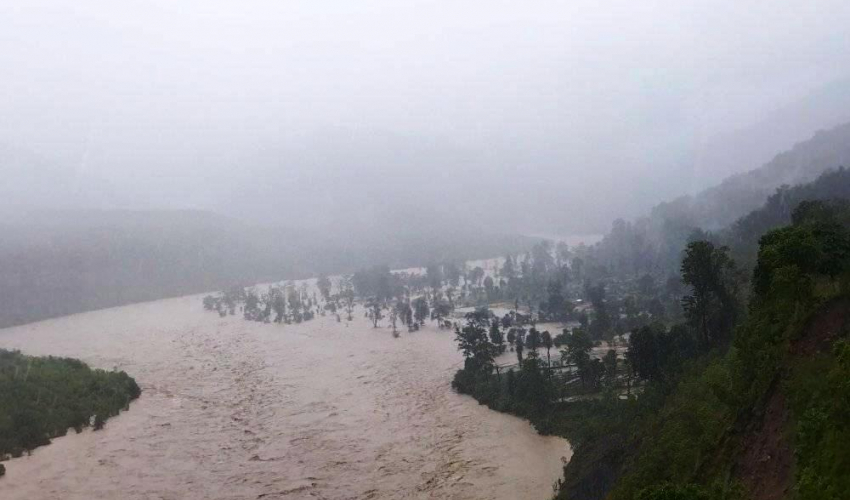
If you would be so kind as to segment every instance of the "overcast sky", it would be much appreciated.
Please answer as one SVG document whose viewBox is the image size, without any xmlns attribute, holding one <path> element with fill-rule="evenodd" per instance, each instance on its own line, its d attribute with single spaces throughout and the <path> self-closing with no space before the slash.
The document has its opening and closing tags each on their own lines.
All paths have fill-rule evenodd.
<svg viewBox="0 0 850 500">
<path fill-rule="evenodd" d="M 750 126 L 827 85 L 850 75 L 850 3 L 845 0 L 775 1 L 542 1 L 104 0 L 8 0 L 0 3 L 0 143 L 36 154 L 44 159 L 22 174 L 20 163 L 5 179 L 7 190 L 36 169 L 59 169 L 55 177 L 72 180 L 60 190 L 84 192 L 83 202 L 107 206 L 211 209 L 241 215 L 271 213 L 295 223 L 332 223 L 348 218 L 380 218 L 387 210 L 453 215 L 535 231 L 568 232 L 602 230 L 613 217 L 627 215 L 694 186 L 706 166 L 694 161 L 694 151 L 716 136 Z"/>
</svg>

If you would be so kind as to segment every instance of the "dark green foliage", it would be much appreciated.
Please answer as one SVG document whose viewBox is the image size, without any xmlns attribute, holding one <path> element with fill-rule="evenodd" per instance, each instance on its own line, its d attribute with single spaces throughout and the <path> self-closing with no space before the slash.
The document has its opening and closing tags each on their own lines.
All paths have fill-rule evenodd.
<svg viewBox="0 0 850 500">
<path fill-rule="evenodd" d="M 729 340 L 735 322 L 738 309 L 735 294 L 734 278 L 735 266 L 728 254 L 728 249 L 724 247 L 716 247 L 709 241 L 693 241 L 687 245 L 681 267 L 682 280 L 690 289 L 690 293 L 682 298 L 682 305 L 688 322 L 699 334 L 700 341 L 704 349 L 719 345 Z"/>
<path fill-rule="evenodd" d="M 500 329 L 498 321 L 493 321 L 490 327 L 489 334 L 490 341 L 497 349 L 498 353 L 501 353 L 505 351 L 505 343 L 504 336 Z"/>
<path fill-rule="evenodd" d="M 593 342 L 587 334 L 584 329 L 577 328 L 572 331 L 572 333 L 567 335 L 565 344 L 567 360 L 570 363 L 578 365 L 581 359 L 589 359 L 589 353 L 593 346 Z"/>
<path fill-rule="evenodd" d="M 548 331 L 541 332 L 541 346 L 546 349 L 547 355 L 547 366 L 551 364 L 551 350 L 554 346 L 554 342 L 552 336 Z"/>
<path fill-rule="evenodd" d="M 748 436 L 746 422 L 761 418 L 760 407 L 780 379 L 779 389 L 787 395 L 795 424 L 784 432 L 796 434 L 794 446 L 797 461 L 796 494 L 799 498 L 838 499 L 848 491 L 846 470 L 850 462 L 850 413 L 846 405 L 850 362 L 841 362 L 848 353 L 843 342 L 813 358 L 795 343 L 802 342 L 817 346 L 823 344 L 810 339 L 800 339 L 801 334 L 811 337 L 835 335 L 834 326 L 819 326 L 812 318 L 840 316 L 846 312 L 846 301 L 828 302 L 822 308 L 817 303 L 837 293 L 843 294 L 825 269 L 840 269 L 833 275 L 836 279 L 850 259 L 842 252 L 847 234 L 840 226 L 832 225 L 828 231 L 804 217 L 797 220 L 800 225 L 773 231 L 762 238 L 749 319 L 738 329 L 733 348 L 724 354 L 715 353 L 684 363 L 681 376 L 669 380 L 676 372 L 658 361 L 657 371 L 665 378 L 664 395 L 656 409 L 633 423 L 636 439 L 622 475 L 611 493 L 611 499 L 631 499 L 636 492 L 661 482 L 709 484 L 715 480 L 734 491 L 735 481 L 729 482 L 729 472 Z M 635 344 L 650 343 L 651 333 L 643 332 L 632 339 Z M 657 342 L 657 357 L 664 359 L 664 342 Z M 642 370 L 637 348 L 633 354 L 638 371 Z M 823 259 L 837 263 L 834 267 L 822 266 Z M 824 281 L 820 289 L 813 286 L 816 281 Z M 729 498 L 712 494 L 711 498 Z M 666 491 L 662 488 L 644 491 Z"/>
<path fill-rule="evenodd" d="M 542 340 L 540 332 L 536 328 L 532 327 L 529 331 L 525 339 L 525 346 L 528 350 L 528 354 L 529 358 L 538 358 L 539 354 L 538 350 L 542 345 Z"/>
<path fill-rule="evenodd" d="M 633 331 L 629 339 L 629 347 L 626 356 L 635 374 L 642 379 L 657 381 L 676 376 L 683 363 L 699 353 L 697 338 L 690 329 L 683 325 L 677 325 L 669 329 L 659 324 L 653 324 Z"/>
<path fill-rule="evenodd" d="M 599 284 L 592 286 L 587 286 L 585 292 L 588 298 L 592 302 L 594 312 L 592 320 L 589 325 L 589 332 L 592 338 L 597 339 L 609 339 L 613 336 L 611 312 L 606 301 L 606 292 L 604 284 Z"/>
<path fill-rule="evenodd" d="M 813 277 L 824 275 L 833 279 L 846 270 L 850 249 L 850 241 L 844 228 L 830 217 L 825 219 L 813 219 L 809 216 L 800 216 L 798 224 L 768 232 L 761 238 L 757 264 L 753 277 L 753 288 L 757 295 L 764 296 L 770 292 L 779 293 L 792 301 L 807 301 L 811 292 L 811 282 L 801 283 L 800 276 L 807 275 Z"/>
<path fill-rule="evenodd" d="M 562 375 L 547 374 L 547 364 L 525 350 L 543 343 L 536 330 L 508 329 L 508 342 L 515 345 L 520 368 L 493 375 L 458 373 L 456 388 L 492 408 L 529 418 L 538 430 L 568 437 L 575 450 L 557 498 L 575 500 L 743 499 L 750 484 L 736 469 L 751 433 L 759 424 L 767 396 L 778 389 L 789 399 L 790 417 L 781 420 L 793 443 L 796 467 L 785 474 L 794 474 L 794 498 L 836 500 L 846 497 L 850 454 L 850 348 L 842 342 L 812 358 L 794 347 L 803 335 L 813 335 L 809 321 L 843 307 L 828 299 L 850 293 L 850 240 L 846 228 L 850 219 L 848 204 L 841 202 L 812 202 L 788 211 L 795 225 L 772 231 L 761 239 L 748 310 L 739 306 L 741 276 L 725 248 L 708 240 L 709 234 L 691 231 L 681 268 L 683 280 L 659 272 L 668 285 L 660 287 L 647 273 L 627 279 L 609 276 L 583 289 L 592 306 L 590 326 L 559 334 L 552 342 L 562 347 L 562 359 L 571 365 Z M 623 325 L 634 324 L 627 354 L 630 371 L 621 370 L 613 350 L 602 361 L 591 356 L 592 339 L 623 331 Z M 675 318 L 679 313 L 668 308 L 678 294 L 688 294 L 682 303 L 687 323 L 662 323 L 652 320 Z M 586 276 L 596 273 L 595 255 L 584 255 Z M 532 271 L 532 265 L 523 261 L 516 281 Z M 616 397 L 627 392 L 640 396 L 624 399 Z M 638 377 L 637 387 L 632 382 L 632 373 Z M 595 399 L 580 399 L 592 393 Z"/>
<path fill-rule="evenodd" d="M 827 206 L 846 204 L 850 196 L 850 170 L 839 168 L 824 173 L 812 182 L 792 187 L 785 186 L 778 189 L 767 200 L 764 206 L 737 220 L 730 229 L 722 233 L 721 237 L 731 248 L 735 258 L 749 264 L 754 262 L 759 245 L 759 237 L 773 229 L 792 224 L 796 225 L 802 222 L 802 218 L 827 216 L 831 210 Z M 794 214 L 795 208 L 800 213 Z"/>
<path fill-rule="evenodd" d="M 142 393 L 135 381 L 124 372 L 109 372 L 101 370 L 93 370 L 80 361 L 68 358 L 24 356 L 18 352 L 0 349 L 0 460 L 10 457 L 16 457 L 39 446 L 48 444 L 52 438 L 64 435 L 70 427 L 79 431 L 93 423 L 95 430 L 101 429 L 108 418 L 116 415 Z"/>
<path fill-rule="evenodd" d="M 693 484 L 686 484 L 682 485 L 672 484 L 664 484 L 647 488 L 638 493 L 634 500 L 720 500 L 719 497 L 711 495 L 709 491 L 703 487 Z"/>
<path fill-rule="evenodd" d="M 563 286 L 560 280 L 554 279 L 549 282 L 547 292 L 548 296 L 546 301 L 541 307 L 541 314 L 547 321 L 565 321 L 572 311 L 572 304 L 566 300 L 563 294 Z"/>
<path fill-rule="evenodd" d="M 797 474 L 796 494 L 800 500 L 839 500 L 845 498 L 850 488 L 850 400 L 850 340 L 839 340 L 830 352 L 824 352 L 813 358 L 801 360 L 795 364 L 787 385 L 791 410 L 795 418 Z"/>
<path fill-rule="evenodd" d="M 456 328 L 456 340 L 458 344 L 458 350 L 462 351 L 465 361 L 465 370 L 479 374 L 489 375 L 494 366 L 494 358 L 498 353 L 498 347 L 489 341 L 485 323 L 468 322 L 466 326 Z"/>
</svg>

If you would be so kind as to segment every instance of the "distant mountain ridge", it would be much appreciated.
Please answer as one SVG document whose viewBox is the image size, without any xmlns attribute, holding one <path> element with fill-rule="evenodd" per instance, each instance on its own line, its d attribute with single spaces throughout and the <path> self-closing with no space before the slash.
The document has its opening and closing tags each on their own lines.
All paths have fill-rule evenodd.
<svg viewBox="0 0 850 500">
<path fill-rule="evenodd" d="M 796 144 L 789 150 L 777 155 L 769 162 L 758 168 L 729 177 L 716 186 L 704 190 L 693 196 L 683 196 L 669 202 L 660 204 L 653 208 L 651 217 L 663 219 L 675 217 L 687 219 L 692 225 L 706 229 L 714 229 L 727 226 L 740 217 L 761 206 L 770 195 L 780 186 L 811 182 L 826 170 L 850 165 L 850 122 L 827 130 L 819 131 L 810 139 Z"/>
<path fill-rule="evenodd" d="M 809 184 L 825 172 L 850 165 L 850 122 L 825 131 L 817 132 L 813 137 L 774 157 L 770 162 L 748 172 L 729 177 L 719 184 L 692 196 L 684 196 L 655 206 L 648 215 L 629 221 L 619 219 L 613 222 L 611 229 L 595 247 L 595 254 L 600 264 L 619 273 L 667 272 L 678 267 L 682 249 L 696 231 L 719 232 L 762 206 L 783 185 Z"/>
<path fill-rule="evenodd" d="M 356 226 L 348 233 L 332 233 L 240 220 L 205 211 L 43 210 L 0 219 L 0 327 L 119 305 L 216 290 L 231 286 L 311 277 L 320 274 L 350 273 L 361 267 L 383 264 L 401 268 L 438 262 L 488 257 L 528 249 L 535 238 L 474 231 L 448 230 L 438 233 L 432 226 L 391 231 L 391 239 L 382 234 L 356 233 Z"/>
<path fill-rule="evenodd" d="M 749 126 L 715 136 L 697 146 L 692 154 L 692 160 L 687 162 L 688 174 L 695 186 L 709 186 L 714 185 L 737 173 L 741 173 L 743 168 L 750 168 L 767 163 L 780 151 L 788 149 L 791 145 L 805 141 L 819 130 L 827 130 L 850 121 L 850 79 L 844 78 L 815 89 L 807 95 L 768 113 L 757 122 Z"/>
</svg>

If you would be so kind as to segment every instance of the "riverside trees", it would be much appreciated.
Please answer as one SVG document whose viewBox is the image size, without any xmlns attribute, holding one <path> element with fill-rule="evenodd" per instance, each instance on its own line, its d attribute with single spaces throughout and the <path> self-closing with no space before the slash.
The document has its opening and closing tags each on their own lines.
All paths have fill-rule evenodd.
<svg viewBox="0 0 850 500">
<path fill-rule="evenodd" d="M 632 378 L 648 383 L 675 376 L 686 361 L 706 350 L 699 347 L 702 336 L 685 299 L 686 322 L 672 328 L 660 322 L 662 315 L 655 316 L 659 321 L 653 322 L 646 310 L 664 289 L 654 285 L 655 280 L 642 275 L 633 280 L 629 289 L 618 282 L 587 284 L 580 288 L 573 286 L 571 290 L 584 292 L 591 305 L 592 318 L 588 326 L 567 328 L 554 339 L 548 331 L 540 331 L 532 321 L 530 328 L 509 327 L 506 340 L 516 353 L 517 365 L 504 373 L 493 373 L 494 363 L 469 361 L 455 377 L 454 388 L 460 392 L 471 394 L 482 402 L 500 410 L 527 416 L 540 426 L 549 425 L 547 416 L 564 401 L 594 394 L 606 394 L 610 397 L 634 393 Z M 733 308 L 736 298 L 734 265 L 723 250 L 705 242 L 694 242 L 683 255 L 682 279 L 694 296 L 696 287 L 707 287 L 709 299 Z M 468 359 L 479 353 L 502 352 L 500 323 L 476 311 L 466 316 L 466 326 L 457 330 L 458 345 Z M 595 355 L 594 346 L 602 338 L 611 338 L 624 324 L 637 325 L 631 332 L 625 359 L 613 348 Z M 549 316 L 566 302 L 562 286 L 548 281 L 547 289 L 550 293 L 540 307 L 541 316 Z M 514 279 L 521 279 L 526 272 L 543 274 L 552 264 L 548 262 L 534 270 L 534 263 L 524 264 Z M 719 332 L 708 334 L 709 349 L 726 337 Z M 552 365 L 551 347 L 561 347 L 560 363 Z M 546 349 L 546 360 L 540 360 L 541 347 Z M 523 315 L 516 314 L 517 321 L 523 322 Z M 568 259 L 565 252 L 558 262 Z M 723 325 L 722 320 L 710 324 Z M 489 328 L 489 337 L 482 332 Z"/>
<path fill-rule="evenodd" d="M 728 254 L 728 247 L 717 247 L 709 241 L 694 241 L 687 245 L 681 267 L 682 281 L 691 288 L 691 293 L 682 297 L 682 305 L 689 324 L 699 332 L 701 345 L 707 349 L 713 344 L 729 339 L 734 325 L 737 312 L 737 305 L 734 288 L 734 278 L 735 266 Z"/>
<path fill-rule="evenodd" d="M 96 431 L 103 427 L 108 418 L 115 416 L 141 394 L 141 390 L 134 380 L 124 372 L 110 372 L 92 369 L 80 361 L 68 358 L 25 356 L 18 352 L 0 349 L 0 431 L 0 461 L 18 456 L 39 446 L 48 444 L 52 438 L 65 435 L 70 427 L 80 433 L 84 427 L 92 426 Z"/>
<path fill-rule="evenodd" d="M 318 300 L 314 297 L 310 297 L 305 288 L 296 288 L 292 283 L 281 286 L 269 286 L 267 290 L 261 293 L 253 288 L 234 288 L 216 295 L 207 295 L 202 299 L 205 310 L 216 311 L 223 317 L 229 314 L 234 315 L 237 307 L 241 309 L 244 318 L 250 321 L 282 323 L 298 323 L 311 320 L 315 317 L 314 307 L 318 307 Z"/>
</svg>

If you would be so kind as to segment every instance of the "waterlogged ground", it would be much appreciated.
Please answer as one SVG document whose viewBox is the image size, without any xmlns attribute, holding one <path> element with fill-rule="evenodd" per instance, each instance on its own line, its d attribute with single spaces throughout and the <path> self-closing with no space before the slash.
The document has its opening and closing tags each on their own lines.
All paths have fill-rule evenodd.
<svg viewBox="0 0 850 500">
<path fill-rule="evenodd" d="M 119 417 L 110 420 L 103 431 L 68 435 L 26 457 L 5 462 L 8 474 L 0 480 L 0 499 L 368 499 L 429 498 L 466 499 L 543 499 L 551 497 L 553 483 L 561 474 L 562 457 L 570 457 L 569 445 L 560 438 L 538 436 L 527 422 L 488 409 L 450 391 L 449 380 L 461 361 L 450 332 L 429 328 L 394 339 L 387 329 L 374 329 L 359 309 L 350 324 L 327 317 L 300 325 L 264 325 L 202 311 L 200 297 L 186 297 L 87 313 L 0 331 L 0 347 L 20 349 L 28 354 L 75 356 L 97 367 L 126 369 L 142 386 L 144 395 Z"/>
</svg>

